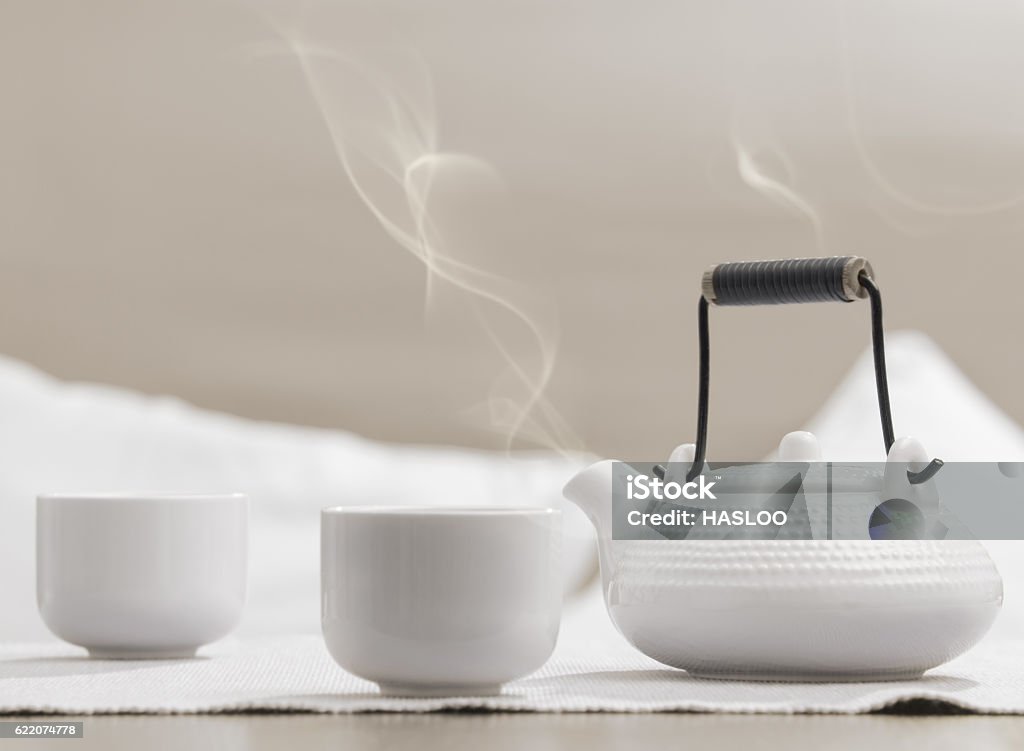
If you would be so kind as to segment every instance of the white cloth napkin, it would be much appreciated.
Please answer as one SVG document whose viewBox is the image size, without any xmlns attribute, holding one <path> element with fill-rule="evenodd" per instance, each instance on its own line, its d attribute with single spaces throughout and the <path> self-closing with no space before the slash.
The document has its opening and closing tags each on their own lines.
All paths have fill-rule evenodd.
<svg viewBox="0 0 1024 751">
<path fill-rule="evenodd" d="M 701 680 L 662 665 L 638 653 L 612 629 L 598 597 L 592 596 L 568 613 L 554 657 L 537 673 L 507 685 L 500 696 L 416 699 L 381 696 L 374 685 L 344 672 L 331 660 L 320 638 L 307 635 L 222 643 L 203 650 L 199 659 L 179 661 L 104 661 L 87 659 L 82 650 L 57 643 L 0 646 L 0 712 L 121 713 L 197 713 L 262 710 L 349 713 L 369 711 L 424 712 L 461 708 L 501 711 L 571 712 L 594 711 L 639 712 L 673 711 L 789 713 L 864 713 L 915 699 L 986 713 L 1024 713 L 1024 641 L 992 641 L 915 681 L 848 683 L 778 683 Z"/>
</svg>

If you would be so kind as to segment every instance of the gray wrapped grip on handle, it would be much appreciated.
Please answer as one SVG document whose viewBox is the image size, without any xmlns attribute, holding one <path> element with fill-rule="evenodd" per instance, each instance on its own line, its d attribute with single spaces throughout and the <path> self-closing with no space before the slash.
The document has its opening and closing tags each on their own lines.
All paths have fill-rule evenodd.
<svg viewBox="0 0 1024 751">
<path fill-rule="evenodd" d="M 722 263 L 712 266 L 703 273 L 701 291 L 707 302 L 723 306 L 792 304 L 816 302 L 850 302 L 868 297 L 868 291 L 861 282 L 862 271 L 868 277 L 873 277 L 873 271 L 867 259 L 855 256 L 789 259 Z"/>
</svg>

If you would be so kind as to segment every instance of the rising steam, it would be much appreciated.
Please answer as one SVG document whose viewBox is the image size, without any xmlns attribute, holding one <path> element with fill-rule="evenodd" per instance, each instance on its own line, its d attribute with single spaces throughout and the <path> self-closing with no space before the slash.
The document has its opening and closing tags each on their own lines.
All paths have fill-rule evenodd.
<svg viewBox="0 0 1024 751">
<path fill-rule="evenodd" d="M 815 250 L 819 252 L 823 251 L 824 243 L 822 223 L 814 207 L 791 184 L 795 179 L 794 167 L 784 152 L 777 149 L 772 150 L 771 155 L 782 167 L 786 175 L 785 179 L 772 177 L 767 169 L 749 148 L 734 133 L 732 143 L 736 158 L 738 174 L 747 186 L 808 222 L 813 229 Z"/>
<path fill-rule="evenodd" d="M 421 261 L 426 273 L 427 306 L 440 287 L 449 286 L 472 299 L 480 322 L 506 364 L 482 410 L 488 427 L 504 435 L 508 449 L 523 442 L 564 452 L 581 450 L 581 443 L 545 396 L 554 368 L 557 350 L 554 320 L 547 309 L 525 289 L 458 256 L 437 217 L 434 195 L 439 184 L 476 188 L 500 183 L 491 165 L 471 155 L 441 151 L 431 81 L 423 62 L 409 56 L 383 56 L 379 50 L 355 53 L 353 46 L 315 46 L 294 30 L 267 18 L 297 63 L 331 139 L 338 161 L 355 191 L 383 229 L 396 243 Z"/>
<path fill-rule="evenodd" d="M 887 198 L 909 210 L 926 215 L 965 218 L 984 216 L 1017 208 L 1024 203 L 1024 192 L 985 202 L 938 205 L 900 188 L 887 174 L 883 166 L 872 153 L 865 140 L 855 89 L 852 71 L 852 56 L 848 21 L 844 2 L 838 5 L 838 32 L 843 95 L 849 133 L 857 158 L 870 180 Z"/>
</svg>

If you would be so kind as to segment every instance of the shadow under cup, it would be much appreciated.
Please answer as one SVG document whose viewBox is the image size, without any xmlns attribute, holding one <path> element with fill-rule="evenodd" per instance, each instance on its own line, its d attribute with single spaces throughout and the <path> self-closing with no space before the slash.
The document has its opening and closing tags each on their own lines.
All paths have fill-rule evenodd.
<svg viewBox="0 0 1024 751">
<path fill-rule="evenodd" d="M 40 496 L 37 500 L 37 597 L 41 617 L 52 632 L 62 639 L 88 649 L 92 657 L 140 659 L 191 657 L 198 647 L 227 635 L 240 621 L 246 593 L 248 498 L 241 494 L 65 494 Z"/>
<path fill-rule="evenodd" d="M 382 692 L 395 695 L 484 695 L 498 693 L 502 684 L 537 670 L 551 655 L 558 633 L 562 596 L 560 564 L 561 516 L 558 510 L 537 508 L 458 508 L 340 507 L 323 510 L 321 517 L 322 629 L 330 653 L 344 669 L 379 684 Z"/>
</svg>

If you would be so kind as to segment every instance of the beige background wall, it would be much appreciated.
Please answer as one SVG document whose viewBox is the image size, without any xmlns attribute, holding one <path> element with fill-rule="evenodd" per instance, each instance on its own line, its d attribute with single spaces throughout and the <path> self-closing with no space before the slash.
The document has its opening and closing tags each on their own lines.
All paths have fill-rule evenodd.
<svg viewBox="0 0 1024 751">
<path fill-rule="evenodd" d="M 486 3 L 335 3 L 270 13 L 314 42 L 373 56 L 414 48 L 432 78 L 441 146 L 489 160 L 505 182 L 502 193 L 457 189 L 446 204 L 446 228 L 461 259 L 520 283 L 545 312 L 536 321 L 553 342 L 557 310 L 558 350 L 547 396 L 592 451 L 659 456 L 692 434 L 695 381 L 694 311 L 701 269 L 718 260 L 817 254 L 864 254 L 873 260 L 886 296 L 889 326 L 925 329 L 1011 415 L 1024 422 L 1020 336 L 1024 173 L 1023 16 L 1014 3 L 884 3 Z M 350 429 L 386 440 L 502 446 L 474 410 L 506 367 L 465 295 L 440 282 L 427 308 L 424 266 L 388 236 L 352 190 L 295 59 L 265 53 L 283 48 L 262 7 L 213 2 L 10 2 L 0 9 L 0 350 L 64 377 L 119 384 L 249 416 Z M 867 306 L 713 311 L 715 355 L 713 434 L 729 457 L 756 457 L 809 416 L 868 342 Z M 513 352 L 532 369 L 536 350 L 512 320 L 508 325 Z"/>
</svg>

